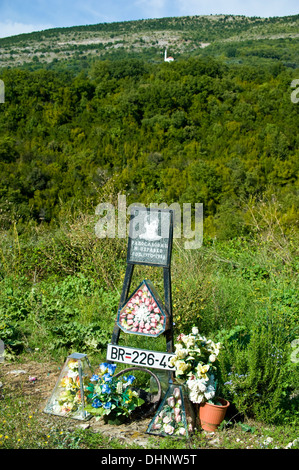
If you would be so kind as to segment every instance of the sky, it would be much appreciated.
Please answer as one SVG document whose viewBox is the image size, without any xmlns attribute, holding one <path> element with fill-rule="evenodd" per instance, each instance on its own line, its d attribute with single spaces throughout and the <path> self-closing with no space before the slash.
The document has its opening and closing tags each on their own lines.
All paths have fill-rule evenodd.
<svg viewBox="0 0 299 470">
<path fill-rule="evenodd" d="M 52 28 L 61 27 L 135 20 L 155 18 L 218 14 L 225 14 L 266 17 L 295 15 L 299 13 L 298 0 L 215 0 L 211 1 L 203 0 L 0 0 L 0 37 L 5 37 Z"/>
</svg>

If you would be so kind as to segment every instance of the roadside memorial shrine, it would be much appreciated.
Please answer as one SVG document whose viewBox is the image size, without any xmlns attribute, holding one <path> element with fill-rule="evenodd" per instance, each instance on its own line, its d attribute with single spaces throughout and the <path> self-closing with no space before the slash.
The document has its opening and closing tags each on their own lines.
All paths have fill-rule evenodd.
<svg viewBox="0 0 299 470">
<path fill-rule="evenodd" d="M 81 420 L 89 419 L 91 416 L 85 409 L 87 401 L 86 398 L 88 392 L 87 387 L 93 374 L 92 369 L 86 354 L 74 353 L 67 357 L 67 358 L 51 395 L 43 412 L 50 414 Z"/>
<path fill-rule="evenodd" d="M 168 372 L 168 386 L 161 403 L 161 383 L 159 387 L 158 399 L 151 411 L 156 413 L 148 426 L 147 433 L 165 436 L 188 437 L 195 427 L 195 415 L 186 390 L 182 385 L 175 384 L 173 373 L 174 367 L 169 360 L 174 356 L 173 347 L 173 329 L 171 283 L 171 258 L 173 235 L 173 211 L 166 209 L 152 209 L 137 207 L 132 209 L 130 221 L 127 255 L 127 267 L 111 342 L 107 348 L 107 360 L 135 366 L 136 367 L 124 370 L 134 371 L 144 367 L 149 371 L 151 368 Z M 135 265 L 148 265 L 163 269 L 164 291 L 164 302 L 150 280 L 143 280 L 130 295 L 130 290 L 133 272 Z M 121 332 L 130 335 L 140 335 L 155 338 L 161 335 L 165 335 L 166 345 L 165 351 L 144 350 L 128 346 L 122 346 L 118 344 Z"/>
<path fill-rule="evenodd" d="M 155 209 L 135 206 L 131 209 L 125 275 L 112 334 L 111 342 L 107 345 L 106 362 L 99 365 L 99 372 L 93 372 L 86 354 L 72 353 L 67 359 L 51 396 L 44 410 L 46 413 L 78 419 L 103 418 L 106 423 L 119 424 L 128 420 L 151 417 L 146 433 L 162 436 L 189 437 L 195 428 L 196 417 L 188 392 L 188 387 L 177 379 L 176 352 L 174 347 L 171 281 L 171 260 L 173 236 L 173 211 L 169 209 Z M 160 294 L 151 280 L 145 279 L 131 290 L 133 274 L 136 265 L 151 266 L 163 270 L 164 295 Z M 158 337 L 165 338 L 165 349 L 155 350 L 154 346 L 148 349 L 134 348 L 133 336 L 147 338 L 147 343 L 155 344 Z M 149 375 L 151 388 L 144 390 L 132 387 L 136 372 Z M 119 344 L 120 334 L 126 335 L 125 344 Z M 115 362 L 126 366 L 117 373 Z M 162 349 L 160 340 L 158 349 Z"/>
<path fill-rule="evenodd" d="M 173 367 L 169 365 L 169 360 L 173 351 L 173 332 L 171 286 L 171 275 L 170 270 L 173 234 L 173 211 L 166 209 L 156 209 L 140 207 L 136 207 L 131 210 L 127 254 L 127 266 L 115 324 L 112 335 L 112 339 L 107 349 L 107 360 L 140 366 L 149 367 L 170 371 Z M 166 350 L 164 354 L 153 351 L 131 349 L 127 347 L 119 346 L 118 344 L 121 331 L 127 334 L 143 335 L 151 337 L 156 337 L 163 334 L 166 340 Z M 144 280 L 130 295 L 131 282 L 135 265 L 145 265 L 163 268 L 164 292 L 164 302 L 150 280 Z"/>
</svg>

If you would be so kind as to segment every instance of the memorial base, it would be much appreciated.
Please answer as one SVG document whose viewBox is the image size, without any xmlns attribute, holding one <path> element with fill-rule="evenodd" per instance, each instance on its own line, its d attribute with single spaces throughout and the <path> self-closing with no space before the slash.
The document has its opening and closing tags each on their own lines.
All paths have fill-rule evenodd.
<svg viewBox="0 0 299 470">
<path fill-rule="evenodd" d="M 154 417 L 148 426 L 147 433 L 160 436 L 187 437 L 194 431 L 196 419 L 192 404 L 188 397 L 188 391 L 184 385 L 170 384 L 165 396 Z"/>
</svg>

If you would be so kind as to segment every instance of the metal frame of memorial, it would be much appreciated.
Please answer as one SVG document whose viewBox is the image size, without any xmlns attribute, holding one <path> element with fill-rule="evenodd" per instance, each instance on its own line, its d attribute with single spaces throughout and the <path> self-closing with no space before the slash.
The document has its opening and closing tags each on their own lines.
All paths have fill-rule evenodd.
<svg viewBox="0 0 299 470">
<path fill-rule="evenodd" d="M 148 208 L 136 206 L 131 208 L 130 225 L 127 253 L 127 264 L 122 291 L 118 308 L 119 313 L 129 299 L 129 293 L 135 264 L 136 265 L 147 265 L 163 268 L 164 292 L 164 306 L 169 318 L 169 324 L 167 330 L 163 333 L 166 338 L 166 351 L 173 354 L 173 329 L 172 306 L 171 277 L 171 258 L 173 238 L 173 210 L 169 209 Z M 136 237 L 134 233 L 133 225 L 137 217 L 137 227 L 140 223 L 139 214 L 149 218 L 153 217 L 154 222 L 160 222 L 155 232 L 156 238 L 150 237 L 146 238 L 139 225 Z M 153 261 L 149 260 L 148 251 L 141 251 L 138 260 L 133 255 L 133 246 L 138 247 L 147 248 L 146 243 L 138 245 L 133 244 L 142 239 L 151 243 L 150 249 L 162 250 L 163 257 L 159 258 L 154 256 L 162 253 L 154 252 Z M 113 330 L 111 344 L 116 345 L 118 343 L 121 330 L 116 320 Z M 162 226 L 162 218 L 168 221 L 167 227 Z"/>
</svg>

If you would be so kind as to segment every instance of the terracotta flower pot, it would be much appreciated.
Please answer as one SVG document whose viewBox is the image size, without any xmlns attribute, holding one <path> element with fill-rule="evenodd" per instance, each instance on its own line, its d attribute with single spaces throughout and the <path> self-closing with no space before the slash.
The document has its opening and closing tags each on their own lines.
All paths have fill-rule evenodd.
<svg viewBox="0 0 299 470">
<path fill-rule="evenodd" d="M 222 398 L 217 398 L 218 403 L 219 401 L 223 405 L 217 405 L 206 402 L 203 404 L 199 405 L 199 419 L 201 427 L 205 430 L 210 432 L 214 432 L 222 422 L 226 414 L 227 409 L 230 404 L 228 401 Z"/>
</svg>

